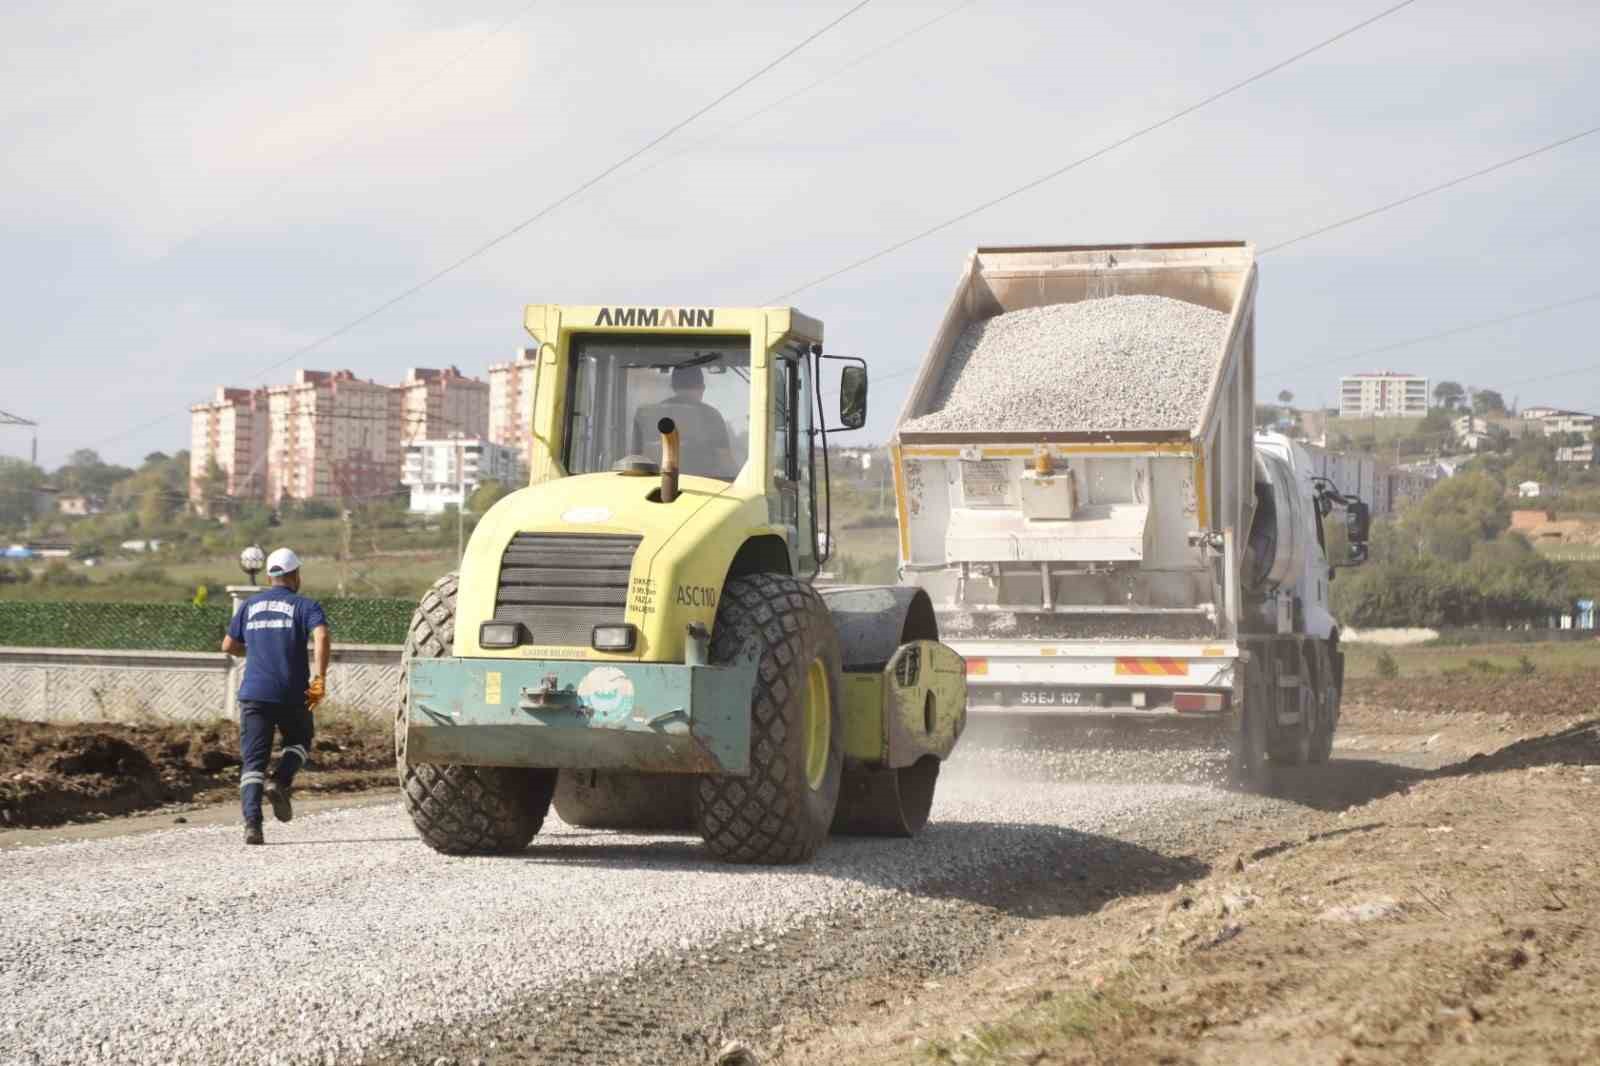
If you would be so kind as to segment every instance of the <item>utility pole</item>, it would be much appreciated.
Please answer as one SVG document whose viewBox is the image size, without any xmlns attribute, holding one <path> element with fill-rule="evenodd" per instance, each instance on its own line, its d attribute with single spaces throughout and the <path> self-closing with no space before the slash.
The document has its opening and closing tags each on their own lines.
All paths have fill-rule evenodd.
<svg viewBox="0 0 1600 1066">
<path fill-rule="evenodd" d="M 31 420 L 2 411 L 0 411 L 0 425 L 12 425 L 30 427 L 34 429 L 30 451 L 30 464 L 37 467 L 37 423 Z"/>
<path fill-rule="evenodd" d="M 888 457 L 888 453 L 885 449 L 884 461 L 879 464 L 879 486 L 880 490 L 877 511 L 881 514 L 885 508 L 885 503 Z"/>
<path fill-rule="evenodd" d="M 465 485 L 464 462 L 464 444 L 461 438 L 457 437 L 456 458 L 458 473 L 458 486 L 459 502 L 457 512 L 457 534 L 458 568 L 464 558 L 464 517 L 467 501 Z"/>
<path fill-rule="evenodd" d="M 353 536 L 352 511 L 346 507 L 345 497 L 341 495 L 339 501 L 339 510 L 342 523 L 339 565 L 338 593 L 341 598 L 347 594 L 348 572 Z"/>
</svg>

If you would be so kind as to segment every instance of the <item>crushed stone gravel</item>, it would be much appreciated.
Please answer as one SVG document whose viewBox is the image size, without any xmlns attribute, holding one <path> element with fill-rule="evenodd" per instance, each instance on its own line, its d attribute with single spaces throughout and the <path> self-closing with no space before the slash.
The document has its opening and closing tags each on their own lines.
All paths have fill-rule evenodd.
<svg viewBox="0 0 1600 1066">
<path fill-rule="evenodd" d="M 913 432 L 1016 432 L 1191 429 L 1198 420 L 1226 338 L 1228 317 L 1220 311 L 1165 297 L 1135 294 L 1011 311 L 970 325 L 955 343 L 928 411 L 906 421 L 900 429 Z"/>
<path fill-rule="evenodd" d="M 833 838 L 810 867 L 735 868 L 712 862 L 692 837 L 579 831 L 552 820 L 528 852 L 508 858 L 446 858 L 421 846 L 398 806 L 353 808 L 269 826 L 269 847 L 243 849 L 235 827 L 191 827 L 147 835 L 13 850 L 0 865 L 7 920 L 0 924 L 0 1062 L 312 1063 L 356 1060 L 423 1030 L 465 1025 L 521 1001 L 651 964 L 694 959 L 729 937 L 771 940 L 826 915 L 914 915 L 928 893 L 991 886 L 997 871 L 1058 870 L 1062 863 L 1092 863 L 1118 830 L 1167 826 L 1175 843 L 1195 818 L 1226 817 L 1264 802 L 1195 783 L 1066 784 L 1050 776 L 1103 777 L 1016 750 L 958 752 L 941 784 L 932 824 L 915 841 Z"/>
</svg>

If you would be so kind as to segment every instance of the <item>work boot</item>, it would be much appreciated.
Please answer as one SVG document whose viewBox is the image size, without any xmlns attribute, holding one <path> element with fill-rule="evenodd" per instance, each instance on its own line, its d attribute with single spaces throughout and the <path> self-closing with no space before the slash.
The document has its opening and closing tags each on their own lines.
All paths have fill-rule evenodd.
<svg viewBox="0 0 1600 1066">
<path fill-rule="evenodd" d="M 263 845 L 265 841 L 261 824 L 246 824 L 244 832 L 244 843 L 247 845 Z"/>
<path fill-rule="evenodd" d="M 272 780 L 266 785 L 264 794 L 265 798 L 271 805 L 275 818 L 281 822 L 288 822 L 292 820 L 293 814 L 290 796 L 290 788 Z"/>
</svg>

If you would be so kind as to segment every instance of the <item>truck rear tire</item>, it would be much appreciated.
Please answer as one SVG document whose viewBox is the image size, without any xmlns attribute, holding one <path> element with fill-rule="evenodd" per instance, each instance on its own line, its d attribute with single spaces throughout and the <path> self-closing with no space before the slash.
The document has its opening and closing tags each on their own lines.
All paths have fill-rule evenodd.
<svg viewBox="0 0 1600 1066">
<path fill-rule="evenodd" d="M 1339 682 L 1333 659 L 1334 654 L 1327 643 L 1318 643 L 1313 684 L 1316 695 L 1317 717 L 1311 740 L 1310 763 L 1326 763 L 1331 757 L 1340 708 L 1341 696 Z"/>
<path fill-rule="evenodd" d="M 1272 700 L 1269 713 L 1271 718 L 1267 725 L 1268 752 L 1273 762 L 1283 766 L 1299 766 L 1309 761 L 1316 715 L 1315 700 L 1306 698 L 1311 683 L 1307 675 L 1311 668 L 1307 662 L 1304 648 L 1296 648 L 1293 668 L 1299 680 L 1297 687 L 1286 689 L 1280 683 L 1280 675 L 1285 666 L 1275 658 L 1269 681 Z M 1292 699 L 1292 708 L 1300 715 L 1293 725 L 1282 725 L 1278 715 Z"/>
<path fill-rule="evenodd" d="M 408 764 L 404 753 L 407 712 L 406 685 L 402 685 L 395 727 L 397 768 L 405 807 L 423 841 L 444 854 L 505 853 L 523 850 L 539 830 L 547 813 L 556 782 L 555 770 L 454 765 Z M 439 579 L 426 593 L 414 613 L 403 651 L 403 665 L 413 658 L 442 658 L 452 653 L 458 576 L 454 572 Z"/>
<path fill-rule="evenodd" d="M 706 775 L 696 783 L 695 817 L 708 850 L 718 858 L 732 863 L 791 864 L 810 860 L 827 837 L 837 807 L 842 769 L 841 664 L 839 641 L 833 620 L 819 595 L 809 585 L 788 576 L 766 573 L 733 578 L 724 589 L 719 603 L 711 649 L 713 663 L 734 663 L 749 649 L 759 660 L 750 706 L 751 732 L 749 776 Z"/>
<path fill-rule="evenodd" d="M 1275 674 L 1261 668 L 1259 661 L 1260 652 L 1256 652 L 1257 660 L 1244 664 L 1246 682 L 1244 705 L 1240 708 L 1238 726 L 1231 737 L 1231 777 L 1235 786 L 1243 791 L 1258 792 L 1266 791 L 1270 787 L 1272 770 L 1268 758 L 1268 725 L 1266 716 L 1274 712 L 1276 704 L 1269 698 L 1272 694 L 1270 686 L 1276 682 Z"/>
</svg>

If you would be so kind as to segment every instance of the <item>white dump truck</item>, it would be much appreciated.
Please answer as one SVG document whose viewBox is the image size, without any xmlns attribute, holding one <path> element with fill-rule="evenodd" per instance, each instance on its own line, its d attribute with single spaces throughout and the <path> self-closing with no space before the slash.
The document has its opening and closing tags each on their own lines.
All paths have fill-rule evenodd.
<svg viewBox="0 0 1600 1066">
<path fill-rule="evenodd" d="M 1342 511 L 1341 565 L 1364 561 L 1369 512 L 1362 502 L 1312 474 L 1306 451 L 1284 436 L 1254 432 L 1254 255 L 1249 243 L 981 248 L 972 253 L 898 421 L 892 448 L 903 581 L 930 593 L 945 640 L 965 658 L 973 718 L 987 711 L 1193 723 L 1231 731 L 1238 775 L 1259 784 L 1269 766 L 1327 760 L 1338 718 L 1343 669 L 1338 626 L 1327 605 L 1333 577 L 1325 520 Z"/>
</svg>

